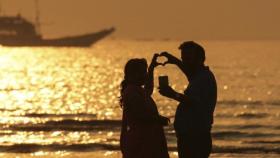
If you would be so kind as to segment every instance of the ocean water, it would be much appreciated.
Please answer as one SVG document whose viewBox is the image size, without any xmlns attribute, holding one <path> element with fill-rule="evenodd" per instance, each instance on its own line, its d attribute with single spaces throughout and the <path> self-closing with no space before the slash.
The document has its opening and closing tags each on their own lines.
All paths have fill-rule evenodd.
<svg viewBox="0 0 280 158">
<path fill-rule="evenodd" d="M 164 40 L 104 40 L 89 48 L 44 48 L 18 47 L 14 48 L 0 47 L 0 157 L 96 157 L 120 158 L 119 148 L 120 122 L 122 112 L 118 102 L 119 92 L 119 85 L 123 77 L 123 66 L 129 58 L 146 58 L 149 63 L 153 54 L 163 51 L 167 51 L 179 57 L 179 52 L 177 48 L 181 41 Z M 213 142 L 214 148 L 211 157 L 280 157 L 280 41 L 197 41 L 205 47 L 207 55 L 207 64 L 216 76 L 218 84 L 218 102 L 215 113 L 215 122 L 213 126 Z M 160 96 L 156 88 L 158 84 L 157 75 L 168 75 L 173 88 L 182 92 L 188 83 L 183 74 L 173 64 L 163 67 L 158 67 L 155 72 L 155 90 L 153 95 L 161 114 L 170 117 L 173 121 L 177 102 Z M 170 153 L 172 157 L 176 158 L 176 139 L 172 125 L 165 128 Z"/>
</svg>

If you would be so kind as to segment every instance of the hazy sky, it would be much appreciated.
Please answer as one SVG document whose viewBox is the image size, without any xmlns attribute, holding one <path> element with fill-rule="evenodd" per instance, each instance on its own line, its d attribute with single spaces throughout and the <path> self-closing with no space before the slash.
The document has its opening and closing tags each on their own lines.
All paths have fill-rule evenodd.
<svg viewBox="0 0 280 158">
<path fill-rule="evenodd" d="M 117 29 L 113 36 L 120 38 L 162 38 L 185 39 L 280 39 L 280 0 L 39 0 L 42 27 L 41 28 L 43 34 L 47 37 L 55 37 L 67 35 L 73 35 L 82 33 L 93 32 L 105 28 L 115 26 Z M 0 0 L 2 5 L 2 14 L 9 15 L 14 15 L 19 12 L 28 19 L 34 21 L 34 12 L 35 14 L 34 0 Z"/>
</svg>

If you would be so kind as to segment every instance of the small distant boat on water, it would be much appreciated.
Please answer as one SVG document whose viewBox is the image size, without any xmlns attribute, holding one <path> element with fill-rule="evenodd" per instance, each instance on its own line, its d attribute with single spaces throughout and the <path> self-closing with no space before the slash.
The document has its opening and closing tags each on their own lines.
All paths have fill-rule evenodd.
<svg viewBox="0 0 280 158">
<path fill-rule="evenodd" d="M 37 29 L 33 23 L 28 21 L 28 20 L 19 15 L 15 16 L 0 16 L 0 45 L 7 46 L 49 46 L 60 47 L 64 46 L 81 47 L 88 47 L 100 40 L 109 35 L 116 30 L 114 29 L 116 28 L 111 28 L 102 30 L 94 33 L 90 33 L 81 35 L 65 37 L 54 39 L 45 39 L 35 30 Z"/>
</svg>

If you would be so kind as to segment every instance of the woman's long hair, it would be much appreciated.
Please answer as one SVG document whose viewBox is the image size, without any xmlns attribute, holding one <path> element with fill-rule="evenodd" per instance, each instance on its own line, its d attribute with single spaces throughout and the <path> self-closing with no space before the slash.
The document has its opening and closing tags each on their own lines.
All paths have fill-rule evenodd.
<svg viewBox="0 0 280 158">
<path fill-rule="evenodd" d="M 135 59 L 130 59 L 126 64 L 124 70 L 124 78 L 120 85 L 120 106 L 123 107 L 122 103 L 123 101 L 123 93 L 125 89 L 128 85 L 129 83 L 133 84 L 138 81 L 135 81 L 135 76 L 140 73 L 141 73 L 145 72 L 142 70 L 145 70 L 146 72 L 147 67 L 147 63 L 146 59 L 142 58 L 141 59 L 137 58 L 133 58 Z"/>
</svg>

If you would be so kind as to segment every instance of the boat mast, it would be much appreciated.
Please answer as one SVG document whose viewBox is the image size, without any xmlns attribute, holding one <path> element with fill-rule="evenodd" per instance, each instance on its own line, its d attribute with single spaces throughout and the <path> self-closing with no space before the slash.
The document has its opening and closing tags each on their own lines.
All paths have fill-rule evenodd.
<svg viewBox="0 0 280 158">
<path fill-rule="evenodd" d="M 2 16 L 2 0 L 0 0 L 0 16 Z"/>
<path fill-rule="evenodd" d="M 39 4 L 38 0 L 34 0 L 35 2 L 35 25 L 38 32 L 39 34 L 41 30 L 40 29 L 40 15 Z"/>
</svg>

